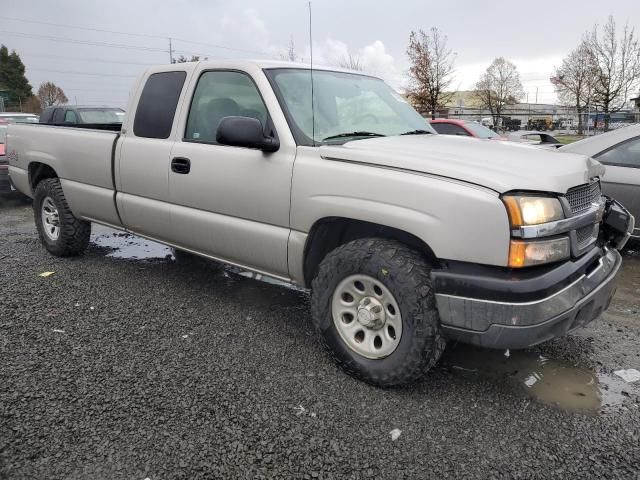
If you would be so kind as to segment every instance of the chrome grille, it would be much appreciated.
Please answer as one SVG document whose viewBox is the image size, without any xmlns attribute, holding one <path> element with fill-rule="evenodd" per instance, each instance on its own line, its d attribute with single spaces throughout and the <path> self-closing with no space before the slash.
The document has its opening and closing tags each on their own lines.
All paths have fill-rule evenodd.
<svg viewBox="0 0 640 480">
<path fill-rule="evenodd" d="M 581 250 L 593 242 L 597 237 L 599 231 L 598 224 L 588 225 L 580 228 L 576 230 L 577 247 Z"/>
<path fill-rule="evenodd" d="M 572 188 L 567 191 L 566 198 L 570 206 L 573 215 L 578 215 L 585 212 L 591 207 L 592 203 L 598 201 L 601 195 L 601 188 L 599 180 L 596 179 L 587 184 Z"/>
</svg>

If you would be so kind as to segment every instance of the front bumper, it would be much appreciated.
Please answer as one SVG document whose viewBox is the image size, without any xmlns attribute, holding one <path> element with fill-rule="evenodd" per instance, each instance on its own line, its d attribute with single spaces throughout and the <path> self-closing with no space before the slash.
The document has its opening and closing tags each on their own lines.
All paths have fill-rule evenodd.
<svg viewBox="0 0 640 480">
<path fill-rule="evenodd" d="M 433 277 L 437 303 L 443 330 L 447 338 L 490 348 L 526 348 L 565 334 L 598 318 L 608 307 L 615 292 L 615 282 L 621 263 L 621 255 L 614 249 L 596 247 L 582 258 L 550 269 L 544 269 L 533 275 L 529 272 L 502 274 L 491 277 L 484 271 L 480 276 L 458 271 L 433 271 Z M 481 294 L 481 298 L 467 296 L 474 291 Z"/>
<path fill-rule="evenodd" d="M 622 260 L 617 250 L 624 247 L 634 229 L 634 217 L 615 200 L 606 197 L 606 206 L 599 228 L 599 246 L 592 246 L 590 250 L 559 264 L 516 270 L 451 262 L 446 269 L 432 271 L 432 280 L 443 331 L 448 338 L 489 348 L 526 348 L 565 334 L 598 318 L 608 307 L 615 292 L 616 279 Z"/>
</svg>

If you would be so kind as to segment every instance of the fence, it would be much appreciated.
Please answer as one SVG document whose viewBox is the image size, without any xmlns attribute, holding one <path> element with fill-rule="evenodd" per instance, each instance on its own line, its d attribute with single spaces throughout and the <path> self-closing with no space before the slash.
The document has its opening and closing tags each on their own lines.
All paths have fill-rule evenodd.
<svg viewBox="0 0 640 480">
<path fill-rule="evenodd" d="M 607 126 L 609 130 L 632 124 L 640 123 L 640 111 L 633 112 L 629 111 L 606 114 L 597 110 L 587 113 L 577 114 L 574 108 L 558 106 L 547 106 L 547 108 L 537 108 L 533 105 L 519 108 L 506 108 L 497 120 L 497 125 L 490 111 L 482 109 L 444 108 L 438 111 L 437 118 L 459 119 L 478 122 L 498 131 L 538 130 L 543 131 L 556 131 L 569 134 L 577 133 L 581 122 L 583 134 L 595 134 L 604 132 Z"/>
</svg>

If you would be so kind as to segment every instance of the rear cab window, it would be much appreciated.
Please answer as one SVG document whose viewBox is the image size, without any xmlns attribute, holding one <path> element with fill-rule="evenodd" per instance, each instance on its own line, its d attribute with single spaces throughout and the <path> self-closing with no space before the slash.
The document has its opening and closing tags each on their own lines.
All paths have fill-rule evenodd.
<svg viewBox="0 0 640 480">
<path fill-rule="evenodd" d="M 156 72 L 148 77 L 139 99 L 134 119 L 133 132 L 135 136 L 146 138 L 167 139 L 170 135 L 179 99 L 186 77 L 186 71 Z"/>
</svg>

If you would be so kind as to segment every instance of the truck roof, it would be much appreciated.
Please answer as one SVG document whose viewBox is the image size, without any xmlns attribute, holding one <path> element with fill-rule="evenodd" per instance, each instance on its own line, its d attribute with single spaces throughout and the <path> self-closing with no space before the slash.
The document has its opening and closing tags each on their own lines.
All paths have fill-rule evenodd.
<svg viewBox="0 0 640 480">
<path fill-rule="evenodd" d="M 205 60 L 175 64 L 167 64 L 150 67 L 147 71 L 167 71 L 179 69 L 179 66 L 198 65 L 207 68 L 239 68 L 244 69 L 257 68 L 261 69 L 282 68 L 311 69 L 311 65 L 307 63 L 277 60 L 233 59 L 217 59 L 215 60 Z M 362 72 L 334 66 L 319 65 L 313 64 L 313 70 L 333 71 L 358 74 L 366 76 L 373 76 Z"/>
</svg>

